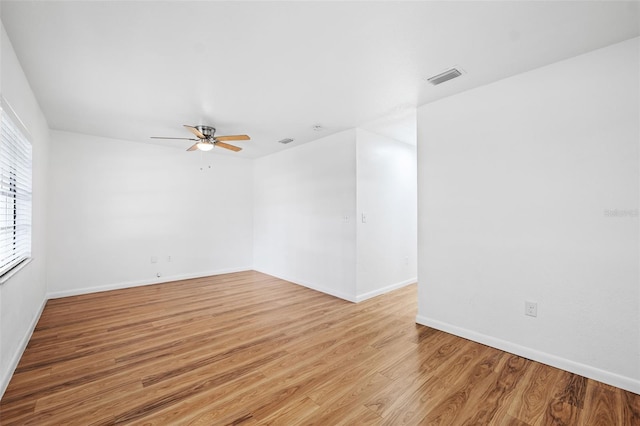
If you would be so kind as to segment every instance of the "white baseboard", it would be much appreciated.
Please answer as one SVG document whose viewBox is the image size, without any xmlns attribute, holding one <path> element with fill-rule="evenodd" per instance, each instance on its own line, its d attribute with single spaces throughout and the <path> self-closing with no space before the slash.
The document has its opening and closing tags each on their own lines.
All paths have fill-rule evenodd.
<svg viewBox="0 0 640 426">
<path fill-rule="evenodd" d="M 16 349 L 9 363 L 8 368 L 0 379 L 0 400 L 5 392 L 22 356 L 27 346 L 44 309 L 48 299 L 45 297 L 39 309 L 33 318 L 25 334 L 21 340 L 19 345 Z"/>
<path fill-rule="evenodd" d="M 419 315 L 415 318 L 417 323 L 423 325 L 433 328 L 467 339 L 548 365 L 623 389 L 640 395 L 640 381 L 636 380 L 610 372 L 553 355 L 497 338 Z"/>
<path fill-rule="evenodd" d="M 151 285 L 181 280 L 199 278 L 237 272 L 242 272 L 252 270 L 252 267 L 249 266 L 245 267 L 231 268 L 212 271 L 208 271 L 190 274 L 174 275 L 148 280 L 144 280 L 130 281 L 89 287 L 78 289 L 48 292 L 47 297 L 51 299 L 66 297 L 105 291 L 122 289 L 141 286 Z"/>
<path fill-rule="evenodd" d="M 378 289 L 362 294 L 356 295 L 356 302 L 360 302 L 374 297 L 400 288 L 417 282 L 417 277 L 413 277 L 413 278 L 389 285 L 382 288 Z"/>
<path fill-rule="evenodd" d="M 359 295 L 351 295 L 337 290 L 301 280 L 288 277 L 279 274 L 275 274 L 268 271 L 254 268 L 257 271 L 292 283 L 298 285 L 336 297 L 346 300 L 350 302 L 357 303 L 374 297 L 397 289 L 413 283 L 418 282 L 416 277 L 396 283 Z"/>
<path fill-rule="evenodd" d="M 264 270 L 257 268 L 253 268 L 258 272 L 260 272 L 291 283 L 305 287 L 351 302 L 357 303 L 356 296 L 345 293 L 337 290 L 325 287 L 313 283 L 302 281 L 304 280 L 295 279 L 277 274 Z"/>
</svg>

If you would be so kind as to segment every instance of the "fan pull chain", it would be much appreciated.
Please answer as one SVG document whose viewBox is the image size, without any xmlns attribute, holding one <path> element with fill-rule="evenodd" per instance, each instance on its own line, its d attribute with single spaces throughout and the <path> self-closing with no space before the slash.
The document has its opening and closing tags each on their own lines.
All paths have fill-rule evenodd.
<svg viewBox="0 0 640 426">
<path fill-rule="evenodd" d="M 202 165 L 204 162 L 204 153 L 203 151 L 199 151 L 200 159 Z M 205 169 L 205 167 L 203 164 L 200 168 L 201 171 L 204 171 Z M 206 167 L 207 169 L 211 169 L 212 168 L 210 164 Z"/>
</svg>

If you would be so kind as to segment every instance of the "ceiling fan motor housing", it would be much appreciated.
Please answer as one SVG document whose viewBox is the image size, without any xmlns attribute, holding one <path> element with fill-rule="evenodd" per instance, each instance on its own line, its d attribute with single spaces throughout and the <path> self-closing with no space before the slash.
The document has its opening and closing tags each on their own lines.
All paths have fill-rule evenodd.
<svg viewBox="0 0 640 426">
<path fill-rule="evenodd" d="M 206 138 L 207 139 L 211 139 L 214 137 L 216 130 L 214 127 L 208 126 L 198 125 L 200 126 L 195 126 Z"/>
</svg>

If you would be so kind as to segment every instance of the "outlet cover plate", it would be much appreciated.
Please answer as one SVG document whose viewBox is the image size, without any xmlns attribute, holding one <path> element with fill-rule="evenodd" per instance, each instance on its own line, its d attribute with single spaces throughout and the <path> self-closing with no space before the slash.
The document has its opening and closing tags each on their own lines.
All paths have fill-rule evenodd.
<svg viewBox="0 0 640 426">
<path fill-rule="evenodd" d="M 537 303 L 535 302 L 525 301 L 525 315 L 533 317 L 537 317 Z"/>
</svg>

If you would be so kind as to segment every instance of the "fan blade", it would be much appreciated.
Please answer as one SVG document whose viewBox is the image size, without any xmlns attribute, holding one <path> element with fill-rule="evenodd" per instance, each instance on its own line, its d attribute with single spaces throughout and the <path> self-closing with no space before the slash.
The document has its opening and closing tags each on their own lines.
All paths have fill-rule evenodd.
<svg viewBox="0 0 640 426">
<path fill-rule="evenodd" d="M 198 145 L 197 143 L 195 144 L 186 150 L 189 151 L 194 151 L 198 149 Z"/>
<path fill-rule="evenodd" d="M 215 136 L 215 139 L 219 141 L 235 141 L 250 140 L 250 137 L 247 135 L 231 135 L 227 136 Z"/>
<path fill-rule="evenodd" d="M 224 148 L 237 152 L 241 150 L 242 150 L 242 148 L 222 142 L 215 142 L 215 145 L 220 147 Z"/>
<path fill-rule="evenodd" d="M 186 125 L 183 126 L 188 129 L 190 131 L 196 136 L 200 139 L 206 139 L 205 135 L 204 135 L 196 128 L 192 126 Z"/>
<path fill-rule="evenodd" d="M 186 140 L 197 141 L 200 139 L 188 138 L 183 138 L 165 137 L 150 137 L 153 139 L 163 139 L 180 140 Z"/>
</svg>

